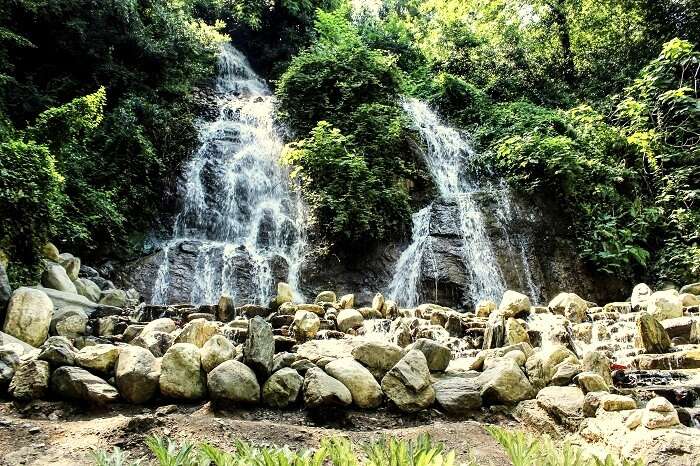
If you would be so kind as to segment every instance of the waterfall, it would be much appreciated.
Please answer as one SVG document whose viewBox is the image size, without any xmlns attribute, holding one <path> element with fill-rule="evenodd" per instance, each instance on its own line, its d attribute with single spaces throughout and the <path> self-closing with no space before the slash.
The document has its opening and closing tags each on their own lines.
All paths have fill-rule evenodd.
<svg viewBox="0 0 700 466">
<path fill-rule="evenodd" d="M 462 258 L 468 274 L 467 301 L 472 302 L 487 298 L 497 298 L 503 293 L 505 286 L 487 230 L 483 216 L 473 196 L 484 189 L 478 177 L 469 173 L 476 155 L 465 135 L 441 122 L 438 116 L 423 102 L 407 97 L 403 102 L 403 107 L 426 146 L 425 161 L 442 200 L 451 200 L 456 202 L 458 213 L 458 226 L 460 231 Z M 431 296 L 420 296 L 420 285 L 422 265 L 426 260 L 433 261 L 433 267 L 437 267 L 431 253 L 430 223 L 432 204 L 414 215 L 412 244 L 400 255 L 389 290 L 389 295 L 403 306 L 411 307 L 419 304 L 420 299 L 431 299 Z"/>
<path fill-rule="evenodd" d="M 191 302 L 196 303 L 215 303 L 222 293 L 260 304 L 267 304 L 272 295 L 275 281 L 281 275 L 296 291 L 300 264 L 304 249 L 303 224 L 303 207 L 299 199 L 291 193 L 287 171 L 277 163 L 284 144 L 273 123 L 274 102 L 268 85 L 255 74 L 244 56 L 230 45 L 224 45 L 219 56 L 219 72 L 215 89 L 219 117 L 200 126 L 200 145 L 185 168 L 182 178 L 180 210 L 175 219 L 172 238 L 163 245 L 163 260 L 155 282 L 152 301 L 161 304 L 167 303 L 172 268 L 169 262 L 176 247 L 194 242 L 197 256 L 192 279 Z"/>
</svg>

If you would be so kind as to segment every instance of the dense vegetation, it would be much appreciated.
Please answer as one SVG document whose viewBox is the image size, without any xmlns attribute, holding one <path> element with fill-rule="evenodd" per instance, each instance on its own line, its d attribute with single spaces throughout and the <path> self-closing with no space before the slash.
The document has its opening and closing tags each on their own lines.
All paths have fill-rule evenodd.
<svg viewBox="0 0 700 466">
<path fill-rule="evenodd" d="M 226 32 L 276 88 L 280 119 L 293 134 L 283 158 L 298 178 L 318 235 L 339 249 L 408 235 L 411 213 L 430 192 L 430 183 L 416 154 L 416 140 L 399 102 L 404 94 L 426 100 L 453 124 L 471 132 L 486 162 L 519 189 L 558 199 L 580 255 L 602 272 L 650 280 L 691 281 L 700 275 L 699 211 L 700 103 L 700 1 L 661 2 L 644 0 L 388 0 L 353 9 L 344 0 L 14 0 L 0 4 L 0 248 L 11 260 L 10 274 L 15 283 L 29 280 L 39 247 L 49 238 L 84 256 L 113 254 L 141 241 L 161 213 L 171 210 L 173 181 L 196 142 L 196 87 L 207 85 L 214 72 L 217 44 Z"/>
</svg>

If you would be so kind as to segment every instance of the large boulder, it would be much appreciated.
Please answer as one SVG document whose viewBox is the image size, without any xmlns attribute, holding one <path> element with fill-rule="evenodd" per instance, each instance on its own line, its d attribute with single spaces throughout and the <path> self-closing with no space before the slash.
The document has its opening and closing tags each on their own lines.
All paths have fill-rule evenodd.
<svg viewBox="0 0 700 466">
<path fill-rule="evenodd" d="M 142 331 L 140 335 L 132 339 L 130 343 L 132 345 L 144 348 L 148 350 L 156 357 L 162 357 L 171 346 L 173 343 L 174 338 L 172 334 L 157 330 L 154 330 L 147 332 Z"/>
<path fill-rule="evenodd" d="M 220 364 L 224 362 L 235 358 L 237 354 L 236 347 L 232 342 L 222 335 L 214 335 L 205 343 L 201 350 L 201 358 L 202 366 L 207 373 L 211 371 Z"/>
<path fill-rule="evenodd" d="M 510 345 L 514 345 L 519 343 L 524 342 L 530 343 L 530 339 L 527 331 L 523 324 L 518 320 L 514 318 L 508 318 L 505 323 L 505 344 Z"/>
<path fill-rule="evenodd" d="M 678 317 L 682 317 L 683 313 L 682 308 L 682 301 L 678 294 L 675 290 L 667 290 L 663 291 L 658 291 L 652 294 L 648 299 L 647 310 L 656 320 L 660 321 Z"/>
<path fill-rule="evenodd" d="M 374 408 L 380 406 L 383 400 L 383 394 L 380 386 L 370 372 L 353 358 L 344 358 L 329 362 L 325 367 L 325 371 L 330 375 L 345 385 L 351 393 L 354 404 L 361 408 Z"/>
<path fill-rule="evenodd" d="M 70 280 L 74 281 L 78 279 L 79 274 L 81 266 L 81 260 L 69 253 L 63 253 L 59 255 L 59 262 L 62 267 L 66 270 L 66 273 L 70 279 Z"/>
<path fill-rule="evenodd" d="M 661 323 L 650 313 L 643 312 L 637 316 L 636 321 L 637 334 L 634 343 L 646 353 L 667 353 L 671 346 L 671 342 L 668 334 Z"/>
<path fill-rule="evenodd" d="M 403 357 L 382 379 L 381 388 L 387 396 L 401 411 L 410 412 L 416 412 L 431 406 L 435 399 L 435 392 L 430 379 L 430 373 L 425 355 L 421 351 L 413 349 L 407 352 Z"/>
<path fill-rule="evenodd" d="M 498 312 L 493 312 L 489 315 L 484 334 L 483 345 L 483 349 L 493 349 L 502 347 L 505 343 L 506 333 L 505 318 L 501 312 L 497 311 Z"/>
<path fill-rule="evenodd" d="M 15 399 L 22 401 L 28 401 L 43 398 L 48 394 L 50 375 L 50 366 L 48 362 L 40 360 L 30 360 L 21 363 L 16 369 L 9 387 L 9 393 Z"/>
<path fill-rule="evenodd" d="M 187 343 L 178 343 L 169 348 L 163 357 L 161 365 L 161 373 L 159 381 L 160 391 L 164 396 L 177 399 L 194 400 L 203 398 L 206 393 L 206 383 L 205 374 L 202 369 L 199 349 L 195 345 Z"/>
<path fill-rule="evenodd" d="M 101 290 L 97 284 L 93 281 L 87 278 L 79 278 L 73 282 L 75 286 L 77 293 L 82 296 L 93 302 L 98 302 L 101 297 Z"/>
<path fill-rule="evenodd" d="M 68 338 L 76 338 L 85 334 L 88 321 L 88 316 L 81 307 L 75 306 L 66 306 L 55 311 L 51 320 L 50 327 L 50 333 L 59 336 L 64 336 Z"/>
<path fill-rule="evenodd" d="M 50 363 L 53 368 L 56 368 L 62 366 L 70 366 L 75 365 L 75 358 L 78 351 L 68 338 L 60 336 L 49 337 L 42 345 L 37 359 L 39 359 Z"/>
<path fill-rule="evenodd" d="M 384 373 L 390 369 L 402 358 L 403 354 L 402 349 L 396 344 L 386 341 L 376 341 L 372 340 L 361 343 L 353 348 L 351 352 L 352 356 L 366 366 L 376 371 Z"/>
<path fill-rule="evenodd" d="M 25 287 L 21 287 L 14 292 L 8 306 L 3 329 L 5 333 L 13 336 L 35 347 L 40 346 L 46 339 L 48 335 L 54 307 L 48 296 L 41 290 Z"/>
<path fill-rule="evenodd" d="M 207 385 L 211 399 L 220 402 L 224 401 L 239 404 L 254 404 L 260 402 L 260 388 L 255 373 L 247 365 L 235 360 L 228 360 L 215 367 L 207 376 Z"/>
<path fill-rule="evenodd" d="M 208 340 L 219 332 L 219 324 L 216 322 L 209 321 L 203 318 L 198 318 L 187 323 L 175 340 L 175 343 L 188 343 L 193 344 L 201 349 Z"/>
<path fill-rule="evenodd" d="M 7 388 L 13 377 L 16 369 L 20 363 L 20 355 L 15 348 L 8 346 L 0 346 L 0 394 Z"/>
<path fill-rule="evenodd" d="M 604 352 L 600 351 L 590 351 L 584 355 L 581 364 L 583 372 L 590 372 L 600 376 L 608 387 L 613 387 L 613 382 L 610 369 L 611 362 Z"/>
<path fill-rule="evenodd" d="M 298 399 L 304 379 L 296 370 L 289 367 L 285 367 L 273 373 L 263 386 L 262 394 L 263 402 L 270 407 L 279 408 L 285 408 L 295 403 Z"/>
<path fill-rule="evenodd" d="M 515 404 L 520 401 L 532 398 L 534 394 L 534 389 L 530 382 L 521 369 L 517 362 L 510 358 L 506 357 L 496 358 L 491 360 L 489 366 L 476 378 L 476 382 L 480 388 L 480 393 L 484 402 L 488 404 Z"/>
<path fill-rule="evenodd" d="M 107 306 L 111 306 L 119 308 L 126 308 L 128 304 L 127 292 L 123 290 L 117 289 L 109 289 L 101 291 L 101 297 L 99 301 L 99 304 Z"/>
<path fill-rule="evenodd" d="M 106 374 L 110 373 L 113 369 L 119 355 L 119 347 L 109 344 L 96 344 L 98 345 L 87 346 L 83 348 L 76 354 L 75 359 L 76 364 L 86 369 Z"/>
<path fill-rule="evenodd" d="M 119 397 L 117 390 L 102 379 L 81 368 L 75 367 L 64 366 L 55 370 L 51 376 L 50 383 L 52 392 L 60 397 L 74 400 L 85 401 L 92 404 L 103 405 L 116 401 Z"/>
<path fill-rule="evenodd" d="M 300 310 L 295 313 L 293 323 L 294 335 L 297 341 L 303 342 L 314 338 L 319 330 L 321 325 L 320 319 L 317 314 L 308 311 Z"/>
<path fill-rule="evenodd" d="M 552 386 L 541 389 L 536 397 L 539 406 L 541 407 L 556 419 L 557 423 L 565 426 L 574 432 L 577 429 L 583 419 L 583 408 L 585 395 L 582 390 L 574 386 L 559 387 L 555 386 Z"/>
<path fill-rule="evenodd" d="M 638 311 L 646 309 L 648 302 L 649 298 L 652 294 L 651 288 L 647 285 L 643 283 L 638 283 L 633 289 L 631 297 L 631 306 L 633 311 Z"/>
<path fill-rule="evenodd" d="M 41 278 L 42 285 L 45 287 L 69 293 L 77 294 L 77 289 L 63 267 L 57 264 L 48 264 Z"/>
<path fill-rule="evenodd" d="M 360 312 L 354 309 L 344 309 L 339 312 L 336 320 L 338 329 L 339 331 L 347 333 L 350 329 L 358 328 L 362 326 L 364 322 L 364 318 Z"/>
<path fill-rule="evenodd" d="M 138 404 L 147 402 L 155 396 L 159 383 L 160 371 L 156 359 L 151 352 L 146 349 L 130 345 L 128 345 L 120 349 L 115 368 L 115 375 L 116 385 L 123 399 L 131 403 Z"/>
<path fill-rule="evenodd" d="M 578 361 L 574 353 L 563 345 L 554 345 L 546 349 L 536 353 L 528 358 L 525 365 L 527 375 L 533 387 L 538 391 L 548 385 L 554 376 L 559 365 L 566 361 L 574 363 Z"/>
<path fill-rule="evenodd" d="M 307 408 L 315 409 L 320 408 L 342 406 L 349 406 L 352 402 L 352 395 L 346 386 L 342 383 L 329 375 L 321 369 L 317 367 L 312 367 L 306 371 L 304 382 L 304 402 Z"/>
<path fill-rule="evenodd" d="M 420 338 L 413 344 L 412 349 L 421 351 L 425 357 L 430 371 L 444 371 L 447 367 L 452 357 L 451 351 L 448 347 L 437 342 L 426 338 Z"/>
<path fill-rule="evenodd" d="M 336 296 L 335 292 L 331 291 L 323 291 L 318 294 L 317 295 L 314 301 L 315 304 L 330 303 L 335 303 L 336 301 Z"/>
<path fill-rule="evenodd" d="M 511 290 L 507 290 L 502 297 L 499 309 L 506 318 L 528 313 L 531 307 L 530 299 L 524 294 Z"/>
<path fill-rule="evenodd" d="M 285 303 L 289 302 L 289 303 L 293 302 L 293 291 L 290 285 L 283 282 L 279 282 L 277 286 L 277 295 L 275 299 L 275 303 L 278 307 Z"/>
<path fill-rule="evenodd" d="M 90 317 L 100 305 L 87 299 L 87 298 L 78 294 L 60 291 L 49 288 L 37 287 L 37 288 L 46 294 L 53 304 L 54 311 L 67 306 L 74 306 L 79 307 Z"/>
<path fill-rule="evenodd" d="M 157 331 L 165 333 L 169 333 L 174 332 L 177 328 L 176 323 L 170 318 L 158 318 L 146 324 L 143 329 L 140 335 L 142 336 L 154 331 Z"/>
<path fill-rule="evenodd" d="M 267 378 L 271 372 L 275 350 L 275 344 L 271 325 L 259 316 L 257 316 L 249 320 L 247 338 L 245 344 L 243 362 L 262 378 Z"/>
<path fill-rule="evenodd" d="M 434 383 L 435 397 L 438 404 L 446 413 L 451 414 L 461 415 L 480 408 L 482 404 L 479 386 L 474 378 L 456 377 L 444 377 Z"/>
<path fill-rule="evenodd" d="M 581 323 L 587 319 L 587 312 L 588 306 L 586 301 L 574 293 L 566 293 L 564 292 L 559 294 L 553 299 L 550 302 L 548 306 L 551 313 L 563 315 L 573 323 Z"/>
</svg>

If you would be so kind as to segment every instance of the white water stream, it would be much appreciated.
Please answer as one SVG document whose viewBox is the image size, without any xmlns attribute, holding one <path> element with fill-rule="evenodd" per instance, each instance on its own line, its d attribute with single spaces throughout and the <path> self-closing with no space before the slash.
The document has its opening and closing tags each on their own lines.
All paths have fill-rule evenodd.
<svg viewBox="0 0 700 466">
<path fill-rule="evenodd" d="M 265 82 L 256 75 L 243 55 L 230 45 L 224 45 L 220 54 L 216 94 L 219 114 L 215 121 L 203 123 L 200 130 L 200 146 L 186 167 L 183 177 L 181 209 L 175 220 L 173 236 L 164 246 L 164 256 L 153 291 L 152 303 L 167 304 L 170 284 L 173 250 L 184 242 L 199 241 L 191 298 L 192 303 L 215 303 L 223 293 L 236 298 L 241 281 L 248 281 L 247 287 L 255 290 L 254 302 L 266 305 L 274 290 L 273 261 L 286 263 L 288 270 L 286 280 L 296 291 L 301 260 L 305 246 L 303 231 L 303 208 L 299 200 L 291 194 L 287 172 L 277 163 L 284 144 L 274 125 L 272 95 Z M 251 267 L 240 267 L 242 254 Z"/>
</svg>

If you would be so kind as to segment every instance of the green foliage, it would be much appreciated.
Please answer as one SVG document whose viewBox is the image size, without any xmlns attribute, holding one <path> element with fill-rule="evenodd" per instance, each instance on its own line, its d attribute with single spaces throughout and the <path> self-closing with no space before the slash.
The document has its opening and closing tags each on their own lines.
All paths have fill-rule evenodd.
<svg viewBox="0 0 700 466">
<path fill-rule="evenodd" d="M 140 466 L 142 462 L 139 460 L 131 462 L 128 453 L 124 453 L 121 449 L 115 446 L 111 452 L 98 449 L 94 449 L 92 452 L 93 459 L 96 465 L 97 466 Z"/>
<path fill-rule="evenodd" d="M 455 451 L 450 451 L 445 454 L 443 444 L 433 444 L 432 440 L 428 434 L 420 434 L 414 443 L 410 443 L 394 438 L 383 438 L 365 446 L 364 450 L 367 457 L 367 466 L 455 466 Z"/>
<path fill-rule="evenodd" d="M 528 466 L 532 465 L 553 466 L 641 466 L 646 463 L 641 459 L 631 461 L 623 458 L 618 458 L 609 454 L 603 459 L 585 454 L 581 449 L 567 442 L 555 444 L 548 436 L 533 437 L 520 431 L 512 431 L 494 426 L 486 426 L 486 430 L 496 441 L 502 445 L 514 466 Z"/>
</svg>

